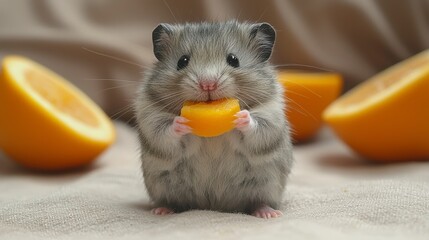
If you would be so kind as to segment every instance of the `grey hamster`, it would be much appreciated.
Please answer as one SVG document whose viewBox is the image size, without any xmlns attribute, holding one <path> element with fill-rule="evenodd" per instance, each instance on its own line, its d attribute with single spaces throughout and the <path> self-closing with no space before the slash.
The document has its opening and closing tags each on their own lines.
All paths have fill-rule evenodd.
<svg viewBox="0 0 429 240">
<path fill-rule="evenodd" d="M 158 61 L 146 71 L 134 106 L 136 114 L 141 151 L 141 158 L 144 181 L 149 195 L 155 207 L 151 212 L 161 215 L 195 209 L 202 209 L 226 212 L 241 212 L 264 218 L 276 217 L 282 214 L 278 209 L 282 200 L 282 196 L 293 161 L 291 140 L 289 134 L 289 126 L 284 114 L 285 105 L 282 86 L 277 82 L 276 72 L 269 62 L 275 40 L 276 33 L 272 26 L 266 23 L 240 23 L 236 21 L 218 23 L 161 24 L 155 28 L 152 35 L 155 55 Z M 195 136 L 186 124 L 187 120 L 179 116 L 181 108 L 185 100 L 200 101 L 210 101 L 222 98 L 235 98 L 239 100 L 241 111 L 237 113 L 236 128 L 220 136 L 207 138 Z"/>
</svg>

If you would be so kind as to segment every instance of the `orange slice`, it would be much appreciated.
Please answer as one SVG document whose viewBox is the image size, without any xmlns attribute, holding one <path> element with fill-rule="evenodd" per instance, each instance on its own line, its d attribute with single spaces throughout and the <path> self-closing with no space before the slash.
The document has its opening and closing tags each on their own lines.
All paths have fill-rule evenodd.
<svg viewBox="0 0 429 240">
<path fill-rule="evenodd" d="M 186 124 L 193 129 L 193 134 L 203 137 L 213 137 L 218 136 L 227 132 L 233 129 L 234 127 L 233 121 L 236 119 L 235 114 L 240 111 L 239 101 L 236 99 L 224 99 L 208 102 L 186 102 L 181 110 L 181 116 L 186 118 L 190 121 Z"/>
<path fill-rule="evenodd" d="M 300 142 L 308 140 L 315 136 L 322 124 L 322 113 L 324 109 L 340 95 L 342 87 L 342 76 L 336 73 L 319 73 L 286 71 L 284 70 L 279 72 L 278 79 L 285 89 L 285 98 L 287 106 L 286 115 L 290 123 L 292 131 L 292 137 L 295 142 Z"/>
<path fill-rule="evenodd" d="M 8 56 L 3 59 L 0 80 L 0 147 L 6 154 L 19 163 L 29 168 L 41 170 L 63 170 L 82 166 L 89 163 L 113 142 L 115 135 L 113 125 L 104 112 L 83 93 L 60 76 L 40 65 L 28 59 L 17 56 Z"/>
<path fill-rule="evenodd" d="M 323 117 L 336 133 L 341 138 L 355 151 L 368 158 L 379 161 L 389 162 L 425 159 L 429 159 L 429 50 L 428 50 L 393 66 L 362 83 L 334 102 L 324 113 Z"/>
</svg>

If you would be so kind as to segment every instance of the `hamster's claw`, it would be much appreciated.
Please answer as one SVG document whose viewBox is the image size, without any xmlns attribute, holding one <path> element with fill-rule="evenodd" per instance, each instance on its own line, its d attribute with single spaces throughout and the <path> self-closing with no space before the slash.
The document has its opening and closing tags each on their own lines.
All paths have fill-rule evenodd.
<svg viewBox="0 0 429 240">
<path fill-rule="evenodd" d="M 236 128 L 241 131 L 246 131 L 254 127 L 255 125 L 255 123 L 248 110 L 241 110 L 243 111 L 239 111 L 235 116 L 238 118 L 232 122 L 234 123 Z"/>
<path fill-rule="evenodd" d="M 281 211 L 277 210 L 274 209 L 266 205 L 262 205 L 262 206 L 256 209 L 251 215 L 260 218 L 268 219 L 272 218 L 276 218 L 282 216 L 283 214 Z"/>
<path fill-rule="evenodd" d="M 173 210 L 168 208 L 162 207 L 157 207 L 159 208 L 155 208 L 151 210 L 151 213 L 155 215 L 166 215 L 173 214 L 174 212 Z"/>
<path fill-rule="evenodd" d="M 180 116 L 176 116 L 173 121 L 172 128 L 174 135 L 177 135 L 175 136 L 180 137 L 192 132 L 192 128 L 186 125 L 185 123 L 189 121 L 189 120 L 185 118 Z"/>
</svg>

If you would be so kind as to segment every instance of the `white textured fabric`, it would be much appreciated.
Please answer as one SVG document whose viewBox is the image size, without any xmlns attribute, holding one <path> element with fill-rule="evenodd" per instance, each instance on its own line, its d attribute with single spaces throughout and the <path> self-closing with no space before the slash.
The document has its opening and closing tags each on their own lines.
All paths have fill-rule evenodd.
<svg viewBox="0 0 429 240">
<path fill-rule="evenodd" d="M 284 216 L 280 218 L 265 220 L 241 214 L 232 214 L 207 211 L 193 211 L 167 216 L 155 216 L 150 214 L 147 194 L 145 192 L 139 167 L 137 141 L 134 131 L 125 125 L 117 124 L 118 140 L 92 167 L 81 172 L 53 175 L 44 175 L 27 172 L 15 166 L 4 156 L 0 157 L 0 239 L 193 239 L 374 239 L 429 239 L 429 162 L 420 162 L 386 165 L 369 163 L 355 156 L 326 130 L 314 142 L 295 146 L 296 164 L 292 172 L 282 208 Z"/>
</svg>

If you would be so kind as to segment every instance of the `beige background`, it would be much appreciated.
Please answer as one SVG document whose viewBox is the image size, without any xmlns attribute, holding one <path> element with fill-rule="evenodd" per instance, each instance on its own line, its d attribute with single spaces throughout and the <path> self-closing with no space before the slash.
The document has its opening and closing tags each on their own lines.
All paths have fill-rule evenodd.
<svg viewBox="0 0 429 240">
<path fill-rule="evenodd" d="M 21 54 L 34 59 L 48 66 L 75 83 L 87 93 L 113 117 L 131 118 L 131 113 L 126 108 L 132 100 L 137 82 L 141 80 L 141 72 L 155 60 L 152 53 L 151 32 L 160 22 L 209 21 L 235 19 L 259 22 L 264 21 L 271 23 L 277 30 L 278 36 L 272 60 L 274 65 L 303 64 L 324 68 L 344 74 L 346 83 L 344 88 L 348 89 L 385 68 L 429 47 L 429 0 L 381 0 L 377 1 L 347 0 L 270 0 L 264 1 L 250 0 L 189 0 L 185 1 L 131 0 L 75 0 L 71 1 L 63 0 L 0 0 L 0 57 L 7 54 Z M 93 51 L 116 57 L 134 63 L 129 64 L 90 52 Z M 116 80 L 96 80 L 94 79 L 112 79 Z"/>
</svg>

